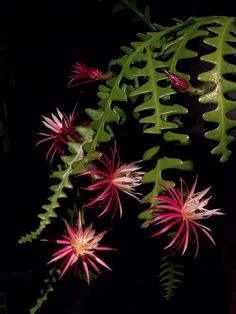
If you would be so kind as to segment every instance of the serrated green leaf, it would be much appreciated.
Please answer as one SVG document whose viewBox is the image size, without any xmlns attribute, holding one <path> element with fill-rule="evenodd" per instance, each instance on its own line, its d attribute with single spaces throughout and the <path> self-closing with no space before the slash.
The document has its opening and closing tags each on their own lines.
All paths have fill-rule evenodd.
<svg viewBox="0 0 236 314">
<path fill-rule="evenodd" d="M 212 25 L 209 29 L 216 36 L 204 39 L 205 44 L 215 47 L 215 51 L 201 57 L 202 61 L 208 62 L 214 65 L 212 69 L 199 74 L 198 79 L 206 83 L 214 83 L 215 89 L 201 96 L 198 100 L 203 104 L 211 103 L 216 105 L 214 109 L 203 114 L 203 119 L 208 122 L 213 122 L 217 124 L 216 128 L 205 133 L 205 138 L 219 142 L 211 151 L 212 154 L 220 155 L 220 161 L 223 162 L 227 161 L 231 153 L 228 145 L 233 141 L 233 137 L 228 134 L 231 129 L 236 126 L 236 121 L 228 118 L 227 114 L 231 111 L 236 109 L 236 102 L 228 99 L 225 95 L 229 92 L 236 92 L 236 82 L 224 78 L 224 74 L 234 73 L 235 69 L 235 66 L 226 61 L 224 57 L 235 53 L 235 49 L 225 43 L 228 41 L 236 43 L 236 38 L 232 35 L 236 30 L 234 23 L 234 18 L 221 18 L 219 17 L 214 19 L 217 24 L 214 28 Z"/>
</svg>

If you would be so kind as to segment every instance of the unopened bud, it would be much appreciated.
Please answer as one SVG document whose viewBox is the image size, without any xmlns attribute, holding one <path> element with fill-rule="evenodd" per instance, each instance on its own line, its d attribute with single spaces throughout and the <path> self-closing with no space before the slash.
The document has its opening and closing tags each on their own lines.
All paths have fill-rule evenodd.
<svg viewBox="0 0 236 314">
<path fill-rule="evenodd" d="M 188 89 L 191 85 L 188 80 L 187 80 L 172 73 L 166 70 L 164 70 L 164 71 L 166 75 L 170 81 L 172 85 L 172 86 L 176 91 L 180 92 L 184 92 L 188 91 Z"/>
</svg>

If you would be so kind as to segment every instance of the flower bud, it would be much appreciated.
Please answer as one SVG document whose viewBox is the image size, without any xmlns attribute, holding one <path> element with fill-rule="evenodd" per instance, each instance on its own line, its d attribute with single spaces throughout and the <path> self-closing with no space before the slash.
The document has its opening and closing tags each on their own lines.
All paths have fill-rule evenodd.
<svg viewBox="0 0 236 314">
<path fill-rule="evenodd" d="M 187 80 L 172 73 L 166 70 L 164 70 L 165 73 L 171 83 L 173 88 L 177 91 L 180 92 L 184 92 L 188 91 L 189 87 L 191 87 L 191 84 Z"/>
<path fill-rule="evenodd" d="M 81 62 L 76 62 L 72 67 L 72 75 L 69 76 L 69 80 L 68 87 L 74 87 L 79 85 L 86 84 L 97 81 L 101 80 L 103 81 L 112 78 L 113 74 L 113 73 L 109 71 L 105 73 L 103 73 L 99 70 L 98 69 L 89 67 L 85 64 Z"/>
</svg>

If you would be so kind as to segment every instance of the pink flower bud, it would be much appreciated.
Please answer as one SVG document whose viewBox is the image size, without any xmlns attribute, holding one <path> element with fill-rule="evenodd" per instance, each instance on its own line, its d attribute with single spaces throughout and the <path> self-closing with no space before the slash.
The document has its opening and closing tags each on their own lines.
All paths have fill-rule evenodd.
<svg viewBox="0 0 236 314">
<path fill-rule="evenodd" d="M 72 65 L 72 75 L 69 76 L 69 80 L 68 87 L 74 87 L 82 84 L 86 84 L 97 81 L 102 80 L 107 80 L 111 78 L 112 78 L 113 74 L 112 72 L 103 73 L 99 70 L 98 69 L 89 67 L 85 64 L 81 62 L 78 62 Z"/>
<path fill-rule="evenodd" d="M 187 80 L 172 73 L 166 70 L 164 70 L 164 71 L 171 83 L 173 88 L 177 91 L 180 92 L 186 92 L 191 85 Z"/>
</svg>

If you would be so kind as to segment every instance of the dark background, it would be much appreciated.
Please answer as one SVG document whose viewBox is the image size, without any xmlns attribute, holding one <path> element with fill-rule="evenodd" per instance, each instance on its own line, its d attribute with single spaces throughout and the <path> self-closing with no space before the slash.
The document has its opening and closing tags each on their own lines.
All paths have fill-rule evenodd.
<svg viewBox="0 0 236 314">
<path fill-rule="evenodd" d="M 7 300 L 8 314 L 25 314 L 33 306 L 41 288 L 43 279 L 48 269 L 43 266 L 48 259 L 50 251 L 36 241 L 31 244 L 18 245 L 18 240 L 22 235 L 36 227 L 38 222 L 37 215 L 48 196 L 50 165 L 45 160 L 45 151 L 43 147 L 34 147 L 39 138 L 37 133 L 42 131 L 41 114 L 48 116 L 58 106 L 70 114 L 76 102 L 85 105 L 94 100 L 92 96 L 88 99 L 86 85 L 81 91 L 66 88 L 67 80 L 71 64 L 81 59 L 89 65 L 105 71 L 109 61 L 122 55 L 118 48 L 136 39 L 136 32 L 145 32 L 149 30 L 144 23 L 131 23 L 133 13 L 127 10 L 116 14 L 111 13 L 116 1 L 73 1 L 51 1 L 47 2 L 37 1 L 15 1 L 1 2 L 0 22 L 1 48 L 1 102 L 6 104 L 7 112 L 4 122 L 9 138 L 9 149 L 7 157 L 1 154 L 1 196 L 0 245 L 1 249 L 0 270 L 0 292 L 7 292 Z M 120 251 L 108 262 L 114 270 L 112 273 L 104 270 L 102 276 L 88 288 L 85 283 L 75 282 L 69 278 L 61 280 L 47 302 L 38 313 L 54 313 L 61 314 L 82 313 L 144 313 L 233 314 L 232 305 L 235 286 L 235 196 L 235 179 L 236 167 L 232 157 L 226 165 L 219 165 L 212 160 L 204 159 L 204 146 L 196 151 L 199 155 L 199 171 L 210 175 L 209 182 L 216 183 L 215 191 L 217 207 L 227 208 L 227 215 L 214 221 L 216 248 L 209 243 L 204 244 L 199 258 L 195 260 L 186 258 L 186 277 L 172 302 L 168 303 L 161 298 L 161 289 L 158 282 L 161 248 L 158 241 L 148 238 L 145 231 L 140 228 L 134 202 L 127 203 L 131 212 L 115 227 L 111 241 Z M 150 6 L 152 21 L 165 25 L 171 24 L 172 17 L 185 19 L 191 16 L 224 15 L 230 16 L 235 13 L 233 4 L 228 1 L 139 1 L 141 9 L 146 4 Z M 4 295 L 0 295 L 0 304 L 4 304 Z M 90 89 L 90 93 L 96 93 L 96 85 L 94 91 Z"/>
</svg>

